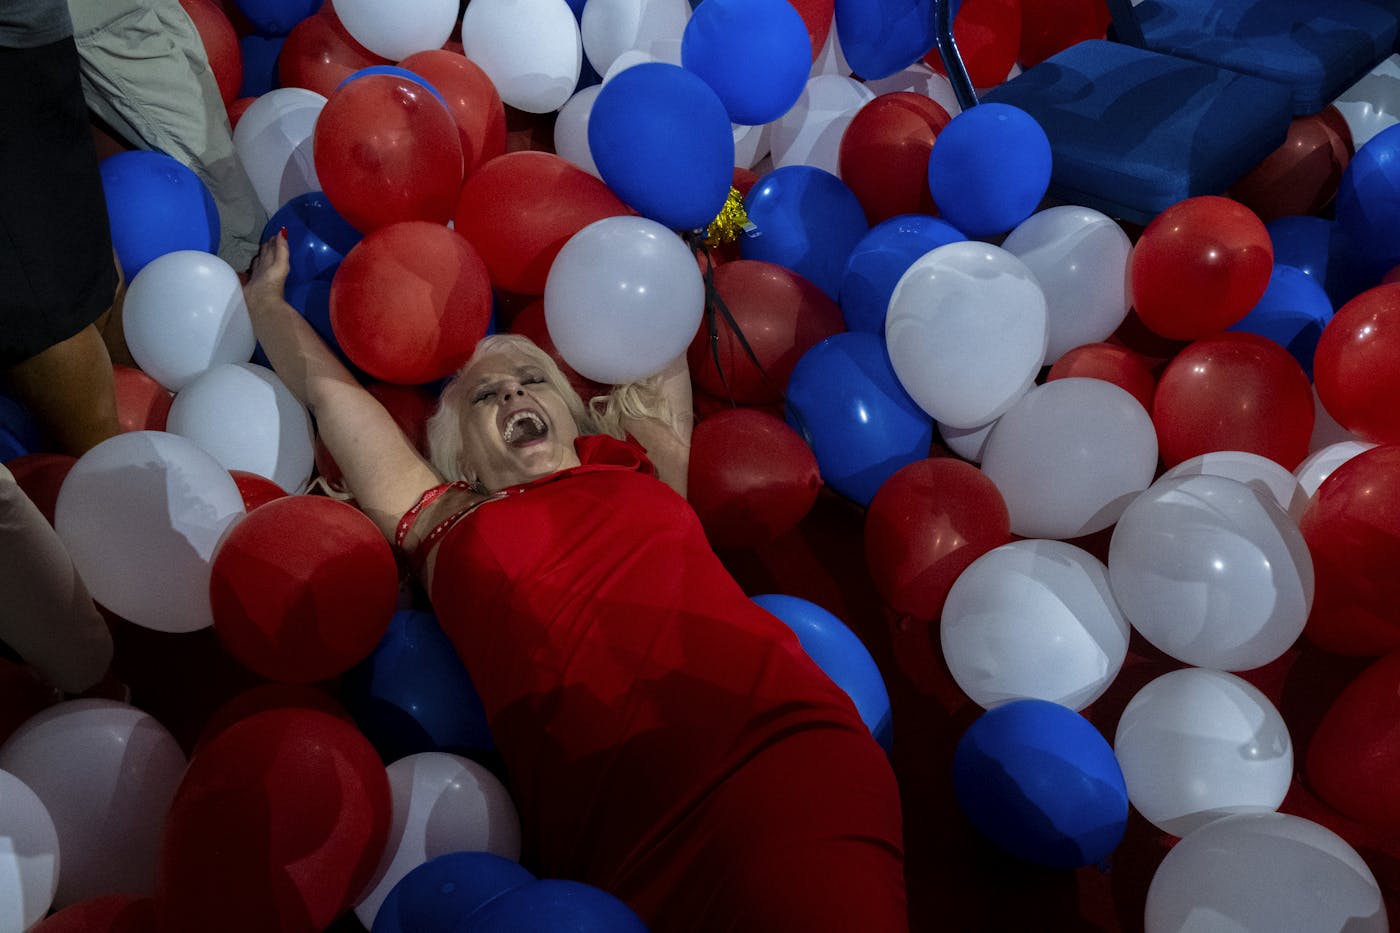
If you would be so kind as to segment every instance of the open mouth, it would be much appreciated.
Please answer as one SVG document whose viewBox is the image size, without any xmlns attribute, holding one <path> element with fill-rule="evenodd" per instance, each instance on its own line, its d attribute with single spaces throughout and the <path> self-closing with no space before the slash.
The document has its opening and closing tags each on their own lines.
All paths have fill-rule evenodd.
<svg viewBox="0 0 1400 933">
<path fill-rule="evenodd" d="M 503 439 L 508 446 L 521 447 L 543 439 L 549 431 L 544 421 L 536 412 L 523 410 L 514 413 L 507 419 L 503 429 Z"/>
</svg>

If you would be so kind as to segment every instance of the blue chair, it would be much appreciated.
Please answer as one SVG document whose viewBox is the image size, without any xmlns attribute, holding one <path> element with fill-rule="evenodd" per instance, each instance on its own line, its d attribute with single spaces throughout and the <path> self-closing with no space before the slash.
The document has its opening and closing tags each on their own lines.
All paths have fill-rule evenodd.
<svg viewBox="0 0 1400 933">
<path fill-rule="evenodd" d="M 1049 198 L 1091 208 L 1133 223 L 1145 224 L 1165 208 L 1188 197 L 1222 193 L 1284 142 L 1292 117 L 1291 92 L 1280 83 L 1107 40 L 1090 40 L 1071 46 L 985 94 L 984 100 L 1017 106 L 1035 117 L 1048 136 L 1054 156 Z M 978 103 L 953 39 L 947 1 L 935 0 L 937 46 L 963 109 Z"/>
<path fill-rule="evenodd" d="M 1393 0 L 1145 0 L 1135 5 L 1129 0 L 1108 0 L 1116 38 L 1126 44 L 1275 81 L 1290 88 L 1294 116 L 1319 112 L 1394 51 L 1400 22 Z"/>
</svg>

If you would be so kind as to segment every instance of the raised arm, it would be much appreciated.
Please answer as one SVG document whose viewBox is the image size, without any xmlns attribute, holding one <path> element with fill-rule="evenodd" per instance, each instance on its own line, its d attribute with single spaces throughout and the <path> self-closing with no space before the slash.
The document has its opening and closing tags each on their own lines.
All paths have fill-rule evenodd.
<svg viewBox="0 0 1400 933">
<path fill-rule="evenodd" d="M 284 290 L 289 268 L 289 251 L 284 236 L 274 237 L 262 245 L 243 293 L 257 338 L 278 376 L 313 415 L 320 438 L 335 459 L 356 502 L 392 542 L 398 519 L 410 508 L 424 490 L 442 481 L 380 403 L 358 383 L 300 314 L 285 301 Z"/>
<path fill-rule="evenodd" d="M 686 355 L 683 353 L 653 377 L 615 388 L 610 405 L 616 413 L 621 428 L 635 437 L 645 448 L 661 479 L 683 496 L 687 495 L 687 479 L 693 422 L 692 384 Z"/>
</svg>

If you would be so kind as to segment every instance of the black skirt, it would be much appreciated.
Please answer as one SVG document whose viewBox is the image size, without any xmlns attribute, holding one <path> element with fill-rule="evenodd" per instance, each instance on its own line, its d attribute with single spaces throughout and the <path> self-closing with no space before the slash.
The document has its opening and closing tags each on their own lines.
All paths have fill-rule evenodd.
<svg viewBox="0 0 1400 933">
<path fill-rule="evenodd" d="M 97 319 L 112 303 L 117 280 L 106 204 L 79 78 L 79 60 L 72 37 L 34 48 L 0 48 L 0 368 L 8 368 L 72 336 Z"/>
</svg>

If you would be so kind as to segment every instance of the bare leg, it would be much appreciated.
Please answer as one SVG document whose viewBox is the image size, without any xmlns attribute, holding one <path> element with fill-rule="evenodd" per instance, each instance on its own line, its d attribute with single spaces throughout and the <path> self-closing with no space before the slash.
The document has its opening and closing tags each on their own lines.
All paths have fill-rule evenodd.
<svg viewBox="0 0 1400 933">
<path fill-rule="evenodd" d="M 95 323 L 103 339 L 112 363 L 135 368 L 140 368 L 131 355 L 124 336 L 122 316 L 127 289 L 127 285 L 120 261 L 114 250 L 113 255 L 118 277 L 118 282 L 111 306 Z"/>
<path fill-rule="evenodd" d="M 97 325 L 89 325 L 77 334 L 12 367 L 8 373 L 10 387 L 17 399 L 25 405 L 59 450 L 77 456 L 120 432 L 115 399 L 112 361 Z"/>
</svg>

